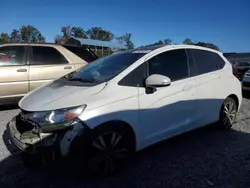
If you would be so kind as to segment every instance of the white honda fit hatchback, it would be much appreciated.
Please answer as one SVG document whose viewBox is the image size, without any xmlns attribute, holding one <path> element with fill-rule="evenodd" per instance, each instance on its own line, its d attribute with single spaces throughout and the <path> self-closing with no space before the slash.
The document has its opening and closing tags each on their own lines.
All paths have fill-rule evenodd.
<svg viewBox="0 0 250 188">
<path fill-rule="evenodd" d="M 220 52 L 201 47 L 186 45 L 169 45 L 167 46 L 153 46 L 117 53 L 98 60 L 76 71 L 31 92 L 24 97 L 19 103 L 21 111 L 19 115 L 12 119 L 8 126 L 12 140 L 19 148 L 28 152 L 47 154 L 51 152 L 54 158 L 56 153 L 62 156 L 74 156 L 83 161 L 84 167 L 95 173 L 106 174 L 112 173 L 120 166 L 121 162 L 133 152 L 140 150 L 157 142 L 218 121 L 218 126 L 227 129 L 231 128 L 242 102 L 241 85 L 237 78 L 233 75 L 232 66 Z"/>
</svg>

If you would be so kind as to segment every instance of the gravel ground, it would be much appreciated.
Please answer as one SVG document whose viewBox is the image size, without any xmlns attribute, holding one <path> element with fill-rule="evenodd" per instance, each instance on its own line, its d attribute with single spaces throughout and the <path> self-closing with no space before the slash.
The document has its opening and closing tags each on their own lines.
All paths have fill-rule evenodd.
<svg viewBox="0 0 250 188">
<path fill-rule="evenodd" d="M 236 123 L 231 131 L 226 131 L 219 130 L 212 126 L 206 127 L 163 142 L 140 152 L 135 156 L 133 161 L 128 164 L 125 169 L 113 177 L 102 179 L 95 179 L 81 178 L 72 172 L 72 168 L 63 169 L 63 164 L 56 168 L 35 165 L 29 166 L 23 164 L 18 150 L 7 143 L 8 150 L 5 145 L 7 139 L 5 130 L 7 122 L 15 115 L 19 112 L 19 110 L 1 109 L 0 114 L 0 134 L 2 137 L 0 140 L 0 186 L 5 188 L 12 187 L 82 187 L 86 188 L 91 187 L 123 188 L 127 187 L 131 188 L 136 187 L 156 187 L 205 188 L 209 187 L 232 188 L 250 188 L 250 100 L 244 99 L 243 104 Z"/>
</svg>

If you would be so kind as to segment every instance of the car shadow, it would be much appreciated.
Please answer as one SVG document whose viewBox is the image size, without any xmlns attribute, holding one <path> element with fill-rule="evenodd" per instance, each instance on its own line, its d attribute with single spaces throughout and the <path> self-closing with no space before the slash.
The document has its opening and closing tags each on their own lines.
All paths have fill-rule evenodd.
<svg viewBox="0 0 250 188">
<path fill-rule="evenodd" d="M 24 164 L 20 153 L 12 155 L 0 162 L 0 183 L 2 187 L 92 187 L 105 187 L 109 188 L 114 187 L 190 187 L 211 187 L 212 184 L 215 187 L 249 187 L 250 151 L 250 135 L 246 133 L 234 130 L 224 131 L 219 129 L 213 125 L 208 127 L 193 131 L 177 137 L 167 140 L 143 150 L 135 155 L 133 161 L 130 161 L 123 170 L 111 177 L 100 179 L 83 178 L 80 173 L 75 171 L 76 167 L 69 164 L 63 163 L 53 166 L 43 166 L 35 163 L 30 165 Z"/>
<path fill-rule="evenodd" d="M 0 111 L 5 111 L 10 110 L 19 109 L 18 105 L 16 104 L 11 104 L 7 105 L 0 105 Z"/>
<path fill-rule="evenodd" d="M 242 91 L 243 98 L 250 99 L 250 91 Z"/>
<path fill-rule="evenodd" d="M 4 142 L 11 155 L 0 162 L 0 187 L 76 187 L 93 188 L 106 187 L 108 188 L 127 187 L 131 188 L 136 187 L 174 187 L 186 188 L 195 187 L 199 188 L 214 187 L 235 187 L 248 188 L 250 181 L 250 140 L 249 129 L 245 132 L 238 127 L 241 122 L 237 121 L 233 129 L 226 131 L 218 128 L 217 124 L 210 125 L 161 142 L 139 152 L 126 164 L 124 169 L 118 172 L 113 176 L 105 178 L 94 178 L 82 176 L 84 169 L 79 169 L 79 164 L 68 161 L 61 161 L 52 165 L 42 165 L 39 163 L 24 163 L 22 159 L 23 154 L 9 142 L 8 130 L 6 130 L 2 136 Z M 194 104 L 190 101 L 182 101 L 178 103 L 163 107 L 164 108 L 178 108 L 191 103 L 195 105 L 199 104 L 207 108 L 223 101 L 219 100 L 208 100 L 200 101 L 196 100 Z M 138 112 L 128 111 L 123 112 L 117 112 L 113 114 L 106 114 L 118 118 L 122 115 L 133 118 L 133 114 Z M 245 123 L 243 127 L 247 129 L 247 122 L 243 122 Z"/>
</svg>

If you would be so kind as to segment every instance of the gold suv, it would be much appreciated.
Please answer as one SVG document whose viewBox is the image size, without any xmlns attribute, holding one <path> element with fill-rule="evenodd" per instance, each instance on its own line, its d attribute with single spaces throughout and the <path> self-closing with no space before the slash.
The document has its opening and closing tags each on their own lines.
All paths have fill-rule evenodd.
<svg viewBox="0 0 250 188">
<path fill-rule="evenodd" d="M 65 45 L 33 43 L 11 43 L 7 44 L 0 45 L 0 105 L 3 104 L 15 103 L 27 93 L 32 90 L 53 80 L 61 77 L 97 59 L 97 56 L 89 49 L 84 47 L 76 46 Z"/>
</svg>

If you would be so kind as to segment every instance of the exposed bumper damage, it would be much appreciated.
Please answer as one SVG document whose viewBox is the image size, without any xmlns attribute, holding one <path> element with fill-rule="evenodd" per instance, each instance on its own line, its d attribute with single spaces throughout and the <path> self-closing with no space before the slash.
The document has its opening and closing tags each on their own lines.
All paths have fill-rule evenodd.
<svg viewBox="0 0 250 188">
<path fill-rule="evenodd" d="M 84 129 L 88 129 L 86 125 L 80 121 L 75 121 L 72 126 L 68 127 L 67 128 L 49 132 L 45 132 L 37 125 L 31 122 L 21 120 L 20 114 L 11 120 L 7 126 L 10 134 L 10 141 L 23 151 L 25 151 L 30 154 L 37 154 L 43 151 L 49 150 L 54 153 L 56 152 L 60 154 L 59 155 L 64 157 L 69 155 L 71 145 L 75 138 L 83 133 Z"/>
</svg>

